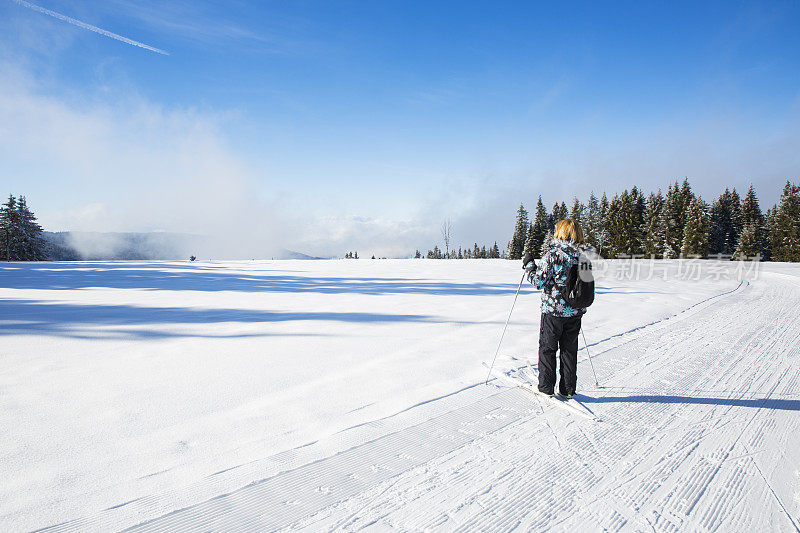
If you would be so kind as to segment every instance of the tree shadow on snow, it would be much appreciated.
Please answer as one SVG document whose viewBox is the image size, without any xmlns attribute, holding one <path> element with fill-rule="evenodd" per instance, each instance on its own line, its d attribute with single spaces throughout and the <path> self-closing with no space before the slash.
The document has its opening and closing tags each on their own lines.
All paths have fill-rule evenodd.
<svg viewBox="0 0 800 533">
<path fill-rule="evenodd" d="M 429 323 L 445 322 L 429 315 L 344 312 L 281 312 L 261 310 L 187 308 L 181 307 L 147 307 L 123 305 L 84 305 L 66 304 L 29 300 L 0 300 L 0 335 L 25 334 L 39 334 L 83 338 L 94 337 L 92 329 L 105 336 L 116 333 L 126 337 L 215 337 L 321 335 L 315 332 L 298 334 L 294 333 L 234 334 L 230 335 L 200 334 L 189 332 L 137 329 L 112 329 L 117 326 L 206 325 L 220 323 L 270 323 L 294 321 L 322 321 L 362 323 L 412 322 Z"/>
<path fill-rule="evenodd" d="M 639 394 L 641 395 L 592 397 L 578 394 L 578 399 L 587 404 L 622 403 L 645 403 L 668 404 L 691 404 L 773 409 L 792 411 L 800 411 L 800 400 L 796 399 L 768 398 L 753 398 L 747 399 L 703 397 L 697 396 L 665 395 L 653 395 Z"/>
<path fill-rule="evenodd" d="M 227 267 L 125 263 L 16 263 L 9 267 L 0 266 L 0 288 L 55 290 L 73 290 L 89 288 L 164 290 L 219 291 L 341 294 L 345 293 L 368 294 L 484 295 L 515 294 L 519 283 L 468 283 L 432 281 L 422 279 L 387 277 L 320 277 L 296 275 L 297 271 L 280 274 L 264 274 L 264 272 L 284 272 L 259 270 L 253 273 L 232 271 Z M 539 292 L 529 287 L 522 287 L 521 294 Z"/>
</svg>

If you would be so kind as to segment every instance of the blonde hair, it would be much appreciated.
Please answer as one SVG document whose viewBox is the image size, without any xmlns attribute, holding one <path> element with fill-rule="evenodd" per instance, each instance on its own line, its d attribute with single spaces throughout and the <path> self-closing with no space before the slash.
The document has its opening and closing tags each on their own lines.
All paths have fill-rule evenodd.
<svg viewBox="0 0 800 533">
<path fill-rule="evenodd" d="M 556 225 L 554 237 L 575 244 L 585 244 L 583 233 L 577 222 L 574 219 L 568 218 L 558 222 Z"/>
</svg>

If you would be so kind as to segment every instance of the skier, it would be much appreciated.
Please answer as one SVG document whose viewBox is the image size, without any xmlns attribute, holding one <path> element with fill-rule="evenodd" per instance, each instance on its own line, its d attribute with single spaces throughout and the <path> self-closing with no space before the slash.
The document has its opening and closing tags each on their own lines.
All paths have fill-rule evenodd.
<svg viewBox="0 0 800 533">
<path fill-rule="evenodd" d="M 527 279 L 541 291 L 542 311 L 540 325 L 539 348 L 539 379 L 538 390 L 549 396 L 553 396 L 556 378 L 556 351 L 560 350 L 560 370 L 559 391 L 561 395 L 569 399 L 575 394 L 576 380 L 578 341 L 582 315 L 586 312 L 586 308 L 574 308 L 567 304 L 564 295 L 566 291 L 567 277 L 571 267 L 579 262 L 581 252 L 585 250 L 583 232 L 576 221 L 568 218 L 557 223 L 551 247 L 541 260 L 538 269 L 531 253 L 527 251 L 523 259 L 523 268 L 528 269 Z"/>
</svg>

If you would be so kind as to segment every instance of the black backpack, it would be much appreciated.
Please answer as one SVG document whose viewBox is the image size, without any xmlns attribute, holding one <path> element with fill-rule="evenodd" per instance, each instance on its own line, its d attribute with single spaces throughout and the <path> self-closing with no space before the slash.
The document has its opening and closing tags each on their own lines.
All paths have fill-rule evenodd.
<svg viewBox="0 0 800 533">
<path fill-rule="evenodd" d="M 566 284 L 566 292 L 561 294 L 568 305 L 575 309 L 585 308 L 590 306 L 594 300 L 594 292 L 595 286 L 591 263 L 587 257 L 581 255 L 579 261 L 571 266 L 568 273 Z"/>
</svg>

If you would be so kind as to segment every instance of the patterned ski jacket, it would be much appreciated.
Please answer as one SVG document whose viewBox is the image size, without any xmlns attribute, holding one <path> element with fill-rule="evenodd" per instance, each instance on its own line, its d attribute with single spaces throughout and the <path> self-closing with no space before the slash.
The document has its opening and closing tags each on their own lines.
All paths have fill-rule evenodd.
<svg viewBox="0 0 800 533">
<path fill-rule="evenodd" d="M 586 307 L 576 309 L 566 304 L 562 295 L 566 290 L 567 275 L 572 265 L 578 263 L 583 248 L 570 242 L 554 238 L 550 248 L 543 258 L 537 261 L 537 268 L 535 274 L 529 277 L 529 281 L 541 290 L 542 313 L 558 317 L 571 317 L 583 315 L 586 311 Z"/>
</svg>

